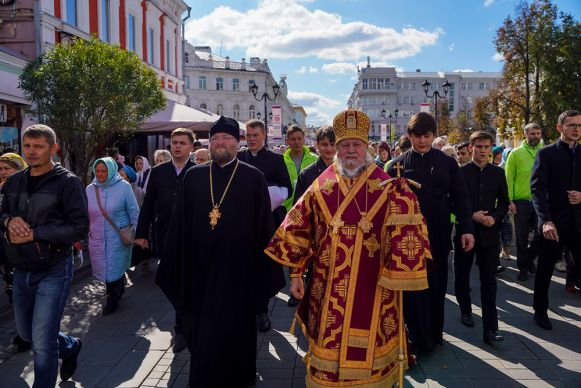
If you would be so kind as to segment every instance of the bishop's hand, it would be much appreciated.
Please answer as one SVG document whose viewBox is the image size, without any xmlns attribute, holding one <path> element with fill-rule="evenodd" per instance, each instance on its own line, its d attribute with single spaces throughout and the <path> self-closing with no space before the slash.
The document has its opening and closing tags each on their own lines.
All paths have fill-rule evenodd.
<svg viewBox="0 0 581 388">
<path fill-rule="evenodd" d="M 290 289 L 291 295 L 295 298 L 301 301 L 304 295 L 304 283 L 302 278 L 300 277 L 294 277 L 296 278 L 291 278 L 290 283 Z"/>
</svg>

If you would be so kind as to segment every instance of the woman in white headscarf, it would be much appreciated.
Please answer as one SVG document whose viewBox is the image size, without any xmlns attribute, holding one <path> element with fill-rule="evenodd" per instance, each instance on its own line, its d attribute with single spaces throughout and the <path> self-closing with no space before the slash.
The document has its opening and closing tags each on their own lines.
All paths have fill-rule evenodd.
<svg viewBox="0 0 581 388">
<path fill-rule="evenodd" d="M 139 154 L 134 157 L 134 163 L 135 169 L 137 173 L 137 184 L 145 193 L 147 185 L 150 171 L 151 167 L 147 159 Z"/>
</svg>

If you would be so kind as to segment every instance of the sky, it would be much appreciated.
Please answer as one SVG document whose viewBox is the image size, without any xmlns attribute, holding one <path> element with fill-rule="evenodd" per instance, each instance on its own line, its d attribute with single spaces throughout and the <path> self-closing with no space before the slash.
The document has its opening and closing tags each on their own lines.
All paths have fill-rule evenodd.
<svg viewBox="0 0 581 388">
<path fill-rule="evenodd" d="M 497 54 L 493 42 L 497 30 L 505 18 L 513 14 L 518 0 L 243 0 L 202 1 L 185 0 L 192 9 L 191 17 L 186 23 L 186 38 L 191 44 L 209 46 L 214 53 L 229 57 L 234 61 L 252 57 L 267 58 L 274 78 L 278 79 L 281 74 L 286 74 L 290 101 L 303 106 L 308 114 L 306 123 L 316 125 L 331 124 L 333 116 L 346 107 L 348 99 L 357 80 L 357 65 L 363 68 L 369 55 L 372 67 L 393 66 L 402 71 L 502 71 L 502 57 Z M 581 16 L 581 0 L 555 0 L 559 10 L 572 14 L 578 21 Z"/>
</svg>

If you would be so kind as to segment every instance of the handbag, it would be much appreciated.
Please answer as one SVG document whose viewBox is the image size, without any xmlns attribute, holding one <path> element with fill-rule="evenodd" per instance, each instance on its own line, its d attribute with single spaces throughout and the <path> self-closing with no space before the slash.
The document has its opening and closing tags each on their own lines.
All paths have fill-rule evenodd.
<svg viewBox="0 0 581 388">
<path fill-rule="evenodd" d="M 122 242 L 125 246 L 129 246 L 133 244 L 134 237 L 134 233 L 132 225 L 127 226 L 122 228 L 120 228 L 115 224 L 102 207 L 98 190 L 97 186 L 95 186 L 95 192 L 98 206 L 103 216 L 111 225 L 116 231 L 119 235 Z"/>
</svg>

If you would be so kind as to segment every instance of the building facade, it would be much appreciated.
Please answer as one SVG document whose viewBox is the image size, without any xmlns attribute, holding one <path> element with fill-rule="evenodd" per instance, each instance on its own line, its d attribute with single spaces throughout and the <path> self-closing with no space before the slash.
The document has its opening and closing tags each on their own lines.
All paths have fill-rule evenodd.
<svg viewBox="0 0 581 388">
<path fill-rule="evenodd" d="M 273 98 L 273 88 L 275 81 L 266 59 L 252 58 L 247 62 L 244 57 L 239 61 L 232 61 L 228 56 L 224 57 L 212 53 L 211 48 L 206 46 L 192 46 L 186 42 L 185 57 L 185 88 L 188 100 L 187 105 L 209 111 L 216 114 L 230 117 L 242 122 L 252 119 L 263 119 L 267 114 L 267 124 L 271 125 L 272 105 L 280 105 L 282 110 L 282 123 L 283 127 L 296 123 L 295 114 L 295 108 L 288 98 L 288 92 L 285 74 L 281 75 L 277 82 L 280 87 L 280 91 L 275 101 L 266 100 L 266 114 L 264 101 L 257 101 L 251 92 L 250 87 L 254 84 L 258 86 L 257 98 L 261 97 L 266 90 L 269 96 Z"/>
<path fill-rule="evenodd" d="M 414 72 L 398 72 L 395 67 L 371 67 L 368 62 L 368 66 L 358 71 L 358 80 L 354 87 L 348 102 L 349 108 L 361 110 L 369 116 L 371 121 L 370 138 L 379 139 L 381 124 L 389 124 L 388 115 L 392 115 L 391 125 L 393 137 L 397 138 L 405 132 L 405 128 L 410 117 L 420 111 L 421 104 L 430 104 L 430 112 L 434 112 L 433 99 L 427 98 L 421 85 L 426 80 L 431 83 L 429 91 L 430 96 L 436 89 L 443 96 L 443 89 L 441 85 L 446 79 L 451 85 L 447 97 L 451 117 L 455 117 L 460 111 L 466 111 L 469 116 L 477 98 L 487 96 L 500 80 L 503 74 L 495 72 L 423 72 L 419 69 Z M 382 110 L 386 110 L 386 118 L 382 116 Z M 395 119 L 396 108 L 399 114 Z"/>
<path fill-rule="evenodd" d="M 22 116 L 21 108 L 31 105 L 24 98 L 18 87 L 18 77 L 27 63 L 33 60 L 57 43 L 68 41 L 74 37 L 89 39 L 92 34 L 104 41 L 134 52 L 157 73 L 167 98 L 183 104 L 186 100 L 183 77 L 183 16 L 189 7 L 181 0 L 3 0 L 0 6 L 0 75 L 2 86 L 0 96 L 0 107 L 7 106 L 12 115 Z"/>
</svg>

